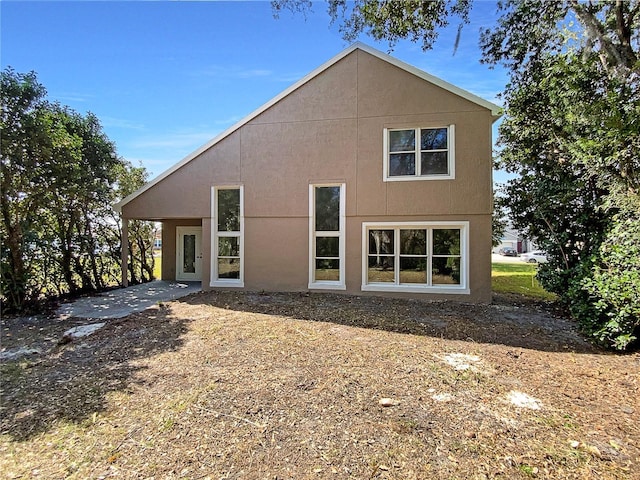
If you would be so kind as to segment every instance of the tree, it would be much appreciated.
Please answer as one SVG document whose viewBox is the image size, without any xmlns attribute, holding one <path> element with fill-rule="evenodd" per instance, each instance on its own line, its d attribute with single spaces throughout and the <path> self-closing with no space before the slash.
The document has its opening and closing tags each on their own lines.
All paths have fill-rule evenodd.
<svg viewBox="0 0 640 480">
<path fill-rule="evenodd" d="M 28 258 L 25 254 L 30 231 L 37 217 L 35 206 L 42 191 L 41 185 L 34 180 L 38 165 L 38 159 L 46 155 L 51 142 L 45 142 L 47 125 L 44 107 L 45 88 L 37 80 L 35 73 L 19 74 L 9 68 L 3 72 L 1 79 L 2 100 L 1 104 L 0 147 L 2 162 L 0 170 L 0 208 L 2 212 L 2 262 L 1 266 L 2 284 L 2 297 L 6 298 L 10 305 L 22 306 L 28 295 L 29 271 Z M 57 139 L 57 132 L 50 131 L 52 139 Z M 34 191 L 35 195 L 25 195 L 25 191 Z"/>
<path fill-rule="evenodd" d="M 640 205 L 635 209 L 623 209 L 614 219 L 613 226 L 600 246 L 598 262 L 595 266 L 593 275 L 587 278 L 584 283 L 588 293 L 596 299 L 594 307 L 604 320 L 594 326 L 595 334 L 601 342 L 612 345 L 616 348 L 623 349 L 636 340 L 640 314 L 640 233 Z"/>
<path fill-rule="evenodd" d="M 506 118 L 500 129 L 501 154 L 497 165 L 519 175 L 505 186 L 499 205 L 507 207 L 515 226 L 547 249 L 550 262 L 538 273 L 544 287 L 559 294 L 561 300 L 589 332 L 616 348 L 626 348 L 637 338 L 639 301 L 637 295 L 613 295 L 613 280 L 623 275 L 627 264 L 612 257 L 622 238 L 629 252 L 636 252 L 637 232 L 628 219 L 638 219 L 640 186 L 640 4 L 638 0 L 592 1 L 505 0 L 498 2 L 500 17 L 496 25 L 482 33 L 480 42 L 485 63 L 504 65 L 510 73 L 511 80 L 504 94 Z M 332 21 L 341 20 L 341 30 L 346 39 L 352 40 L 364 32 L 393 46 L 400 39 L 420 41 L 424 50 L 431 47 L 440 29 L 456 17 L 464 24 L 468 20 L 470 1 L 394 2 L 383 0 L 358 0 L 352 4 L 333 0 L 328 3 Z M 307 11 L 311 3 L 304 1 L 284 0 L 272 2 L 276 14 L 284 8 L 294 11 Z M 639 278 L 627 275 L 624 291 L 640 291 Z"/>
<path fill-rule="evenodd" d="M 129 261 L 128 266 L 128 284 L 144 283 L 153 279 L 153 268 L 154 264 L 153 251 L 153 244 L 155 236 L 154 222 L 136 220 L 129 221 L 128 240 Z M 142 167 L 135 167 L 124 161 L 118 168 L 117 172 L 118 182 L 117 180 L 116 199 L 124 198 L 144 185 L 147 179 L 147 171 Z M 117 239 L 121 239 L 121 219 L 119 214 L 112 210 L 113 220 L 118 223 Z M 118 241 L 118 248 L 112 251 L 113 259 L 119 263 L 121 247 Z M 115 238 L 113 244 L 116 245 Z"/>
<path fill-rule="evenodd" d="M 414 42 L 421 42 L 423 50 L 431 49 L 438 36 L 438 31 L 448 26 L 450 18 L 458 18 L 460 22 L 458 29 L 459 34 L 463 24 L 468 23 L 468 17 L 471 6 L 471 0 L 437 0 L 433 1 L 411 0 L 398 1 L 378 0 L 329 0 L 327 4 L 331 22 L 342 21 L 339 28 L 345 40 L 354 41 L 364 32 L 375 39 L 389 42 L 391 48 L 401 39 L 409 39 Z M 312 2 L 308 0 L 272 0 L 271 5 L 276 19 L 283 10 L 288 10 L 294 13 L 305 12 L 311 10 Z"/>
<path fill-rule="evenodd" d="M 507 226 L 506 212 L 503 204 L 494 192 L 493 210 L 492 217 L 492 246 L 496 247 L 502 243 L 502 239 L 506 230 Z"/>
<path fill-rule="evenodd" d="M 119 281 L 120 245 L 120 219 L 110 206 L 118 200 L 144 184 L 146 172 L 141 168 L 135 168 L 117 156 L 115 146 L 104 133 L 97 117 L 90 113 L 82 115 L 66 107 L 46 101 L 44 87 L 38 83 L 35 73 L 19 74 L 9 68 L 2 72 L 2 121 L 0 133 L 1 163 L 0 179 L 2 191 L 0 196 L 2 247 L 0 251 L 1 293 L 3 305 L 8 310 L 23 310 L 37 305 L 41 298 L 98 290 Z M 153 240 L 148 222 L 137 222 L 131 230 L 130 249 L 134 253 L 131 265 L 136 268 L 132 284 L 152 279 L 153 258 L 150 254 Z"/>
<path fill-rule="evenodd" d="M 520 175 L 506 185 L 505 192 L 515 225 L 529 233 L 548 253 L 551 261 L 540 269 L 539 278 L 545 288 L 558 294 L 561 301 L 597 340 L 619 349 L 628 348 L 636 339 L 639 326 L 640 298 L 625 293 L 640 290 L 640 278 L 625 274 L 626 264 L 612 260 L 610 253 L 617 250 L 612 246 L 623 239 L 633 260 L 634 243 L 640 241 L 630 222 L 621 219 L 638 217 L 640 177 L 640 105 L 638 82 L 638 38 L 639 2 L 551 2 L 529 1 L 502 3 L 504 13 L 497 27 L 483 34 L 482 41 L 486 62 L 501 62 L 511 70 L 511 81 L 504 94 L 507 118 L 500 128 L 501 157 L 498 165 Z M 614 281 L 626 277 L 626 290 Z M 571 19 L 576 19 L 581 28 L 571 27 Z"/>
</svg>

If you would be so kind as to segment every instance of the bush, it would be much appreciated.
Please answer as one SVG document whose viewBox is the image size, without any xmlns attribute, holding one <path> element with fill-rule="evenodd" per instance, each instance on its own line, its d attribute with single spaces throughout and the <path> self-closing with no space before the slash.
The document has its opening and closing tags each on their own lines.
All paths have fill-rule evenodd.
<svg viewBox="0 0 640 480">
<path fill-rule="evenodd" d="M 592 297 L 592 303 L 600 317 L 599 327 L 592 332 L 599 341 L 620 350 L 624 350 L 637 341 L 640 327 L 640 214 L 636 212 L 619 213 L 614 219 L 614 224 L 600 248 L 598 261 L 594 267 L 592 277 L 584 280 L 583 287 Z"/>
</svg>

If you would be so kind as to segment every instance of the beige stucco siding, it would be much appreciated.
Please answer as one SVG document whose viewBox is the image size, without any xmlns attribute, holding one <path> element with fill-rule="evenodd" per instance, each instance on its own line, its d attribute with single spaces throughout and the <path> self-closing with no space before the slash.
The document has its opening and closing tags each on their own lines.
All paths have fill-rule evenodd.
<svg viewBox="0 0 640 480">
<path fill-rule="evenodd" d="M 332 119 L 355 118 L 358 99 L 358 61 L 358 52 L 354 52 L 308 82 L 271 107 L 251 122 L 252 124 L 261 123 L 300 122 Z"/>
<path fill-rule="evenodd" d="M 272 218 L 245 218 L 245 287 L 251 290 L 282 291 L 306 291 L 308 282 L 309 248 L 309 223 L 307 217 L 296 217 Z M 491 240 L 491 216 L 481 215 L 471 216 L 410 216 L 394 219 L 407 222 L 465 221 L 469 221 L 469 283 L 471 294 L 452 295 L 448 294 L 439 295 L 429 294 L 429 298 L 448 299 L 476 302 L 489 302 L 491 298 L 491 286 L 486 277 L 490 269 L 490 258 L 486 246 Z M 391 219 L 385 215 L 376 217 L 348 217 L 346 228 L 346 260 L 345 264 L 347 293 L 411 297 L 413 294 L 371 292 L 365 293 L 361 291 L 362 279 L 362 222 L 387 222 Z"/>
<path fill-rule="evenodd" d="M 295 217 L 281 218 L 252 218 L 245 218 L 245 285 L 252 290 L 281 291 L 302 291 L 307 289 L 308 279 L 308 218 Z"/>
<path fill-rule="evenodd" d="M 469 295 L 419 295 L 424 298 L 454 298 L 469 301 L 490 301 L 491 192 L 491 128 L 493 117 L 488 109 L 429 82 L 362 50 L 356 49 L 245 123 L 123 206 L 124 218 L 163 219 L 163 279 L 175 278 L 175 228 L 179 225 L 201 224 L 203 228 L 203 287 L 208 288 L 211 257 L 211 186 L 243 185 L 245 226 L 244 235 L 244 283 L 246 289 L 304 291 L 309 287 L 309 185 L 315 183 L 342 183 L 346 185 L 346 292 L 362 294 L 362 222 L 435 222 L 450 221 L 469 222 Z M 455 125 L 455 179 L 440 180 L 383 181 L 384 128 L 445 127 Z M 416 296 L 411 294 L 392 293 L 396 296 Z"/>
<path fill-rule="evenodd" d="M 210 216 L 210 186 L 238 183 L 245 184 L 245 214 L 249 216 L 298 216 L 307 214 L 308 182 L 313 181 L 345 181 L 350 194 L 357 195 L 356 203 L 348 202 L 348 214 L 371 215 L 488 213 L 491 209 L 491 117 L 488 111 L 364 52 L 356 51 L 242 127 L 124 206 L 123 211 L 128 218 L 201 218 Z M 385 128 L 433 127 L 455 125 L 456 180 L 437 180 L 406 182 L 383 182 L 383 133 Z M 358 102 L 353 101 L 358 90 Z"/>
<path fill-rule="evenodd" d="M 236 183 L 240 182 L 240 131 L 234 133 L 200 155 L 124 206 L 122 210 L 125 217 L 132 218 L 160 219 L 167 218 L 202 218 L 210 216 L 210 192 L 212 184 Z"/>
<path fill-rule="evenodd" d="M 242 156 L 241 180 L 245 187 L 245 215 L 251 217 L 274 216 L 308 216 L 308 210 L 309 181 L 340 181 L 355 184 L 355 171 L 357 123 L 354 119 L 341 119 L 261 124 L 249 124 L 242 131 Z"/>
<path fill-rule="evenodd" d="M 438 86 L 429 83 L 395 66 L 365 52 L 359 51 L 357 56 L 358 66 L 358 116 L 364 118 L 386 116 L 396 116 L 405 117 L 416 114 L 421 115 L 425 113 L 439 114 L 449 112 L 457 113 L 482 110 L 487 110 L 461 97 L 454 95 Z"/>
<path fill-rule="evenodd" d="M 450 113 L 437 115 L 416 115 L 409 117 L 382 117 L 358 119 L 358 152 L 357 175 L 358 200 L 357 213 L 363 215 L 373 215 L 384 213 L 388 215 L 417 214 L 473 214 L 490 212 L 492 195 L 490 162 L 491 156 L 491 119 L 487 112 Z M 424 127 L 439 127 L 455 125 L 455 180 L 419 180 L 407 182 L 383 182 L 383 164 L 384 160 L 383 137 L 385 128 Z"/>
</svg>

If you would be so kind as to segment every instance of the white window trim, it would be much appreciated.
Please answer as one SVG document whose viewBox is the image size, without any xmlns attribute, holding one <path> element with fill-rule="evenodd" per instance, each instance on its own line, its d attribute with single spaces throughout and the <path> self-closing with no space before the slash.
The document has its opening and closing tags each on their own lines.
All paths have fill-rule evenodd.
<svg viewBox="0 0 640 480">
<path fill-rule="evenodd" d="M 419 293 L 442 294 L 470 294 L 469 281 L 469 221 L 443 221 L 439 222 L 362 222 L 362 282 L 361 291 Z M 461 232 L 461 260 L 460 285 L 453 286 L 449 285 L 419 285 L 368 283 L 368 232 L 372 229 L 394 229 L 398 228 L 434 229 L 441 228 L 458 228 Z M 394 268 L 399 269 L 399 262 L 394 261 Z M 429 230 L 429 240 L 432 234 Z M 396 279 L 398 274 L 396 270 Z"/>
<path fill-rule="evenodd" d="M 346 290 L 345 272 L 346 252 L 345 238 L 346 224 L 346 214 L 345 210 L 346 202 L 346 183 L 314 183 L 309 185 L 309 278 L 308 289 L 314 289 L 337 290 Z M 336 186 L 340 187 L 340 207 L 339 232 L 327 232 L 331 234 L 326 236 L 335 236 L 340 239 L 339 252 L 340 260 L 339 281 L 314 280 L 315 268 L 315 244 L 317 232 L 315 230 L 315 191 L 316 187 L 334 187 Z"/>
<path fill-rule="evenodd" d="M 450 180 L 455 179 L 455 125 L 449 125 L 410 127 L 385 128 L 383 134 L 383 182 L 410 181 Z M 447 128 L 448 152 L 448 165 L 449 175 L 428 175 L 422 176 L 418 175 L 394 176 L 389 176 L 389 131 L 404 130 L 436 129 L 439 128 Z M 419 142 L 416 142 L 416 168 L 420 160 Z"/>
<path fill-rule="evenodd" d="M 245 259 L 244 248 L 244 189 L 243 185 L 222 185 L 211 187 L 211 254 L 210 277 L 210 287 L 225 287 L 244 288 L 244 263 Z M 240 193 L 240 248 L 239 252 L 240 260 L 240 279 L 217 279 L 218 275 L 218 238 L 226 236 L 236 236 L 236 233 L 222 232 L 218 232 L 217 211 L 217 191 L 227 189 L 239 189 Z"/>
</svg>

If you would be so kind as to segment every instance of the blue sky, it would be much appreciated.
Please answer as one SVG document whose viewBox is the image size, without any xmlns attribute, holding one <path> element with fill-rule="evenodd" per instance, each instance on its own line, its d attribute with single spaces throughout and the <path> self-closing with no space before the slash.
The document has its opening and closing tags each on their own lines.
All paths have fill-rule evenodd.
<svg viewBox="0 0 640 480">
<path fill-rule="evenodd" d="M 314 12 L 306 16 L 285 12 L 274 20 L 269 1 L 251 2 L 109 2 L 103 1 L 71 2 L 4 1 L 0 2 L 1 39 L 0 56 L 2 67 L 10 66 L 19 72 L 36 71 L 40 82 L 47 88 L 49 98 L 83 113 L 90 111 L 98 116 L 108 137 L 116 143 L 118 153 L 136 165 L 143 164 L 153 178 L 350 45 L 341 38 L 337 25 L 330 26 L 325 4 L 314 2 Z M 464 26 L 459 47 L 454 57 L 453 48 L 457 24 L 443 32 L 433 51 L 423 52 L 417 44 L 401 41 L 391 53 L 395 57 L 491 101 L 500 103 L 497 97 L 507 81 L 507 74 L 500 68 L 490 69 L 479 62 L 478 36 L 480 28 L 493 25 L 496 15 L 495 2 L 476 2 L 472 10 L 471 24 Z M 387 53 L 389 44 L 376 42 L 364 35 L 358 40 Z M 494 180 L 502 181 L 503 175 L 497 172 Z"/>
</svg>

